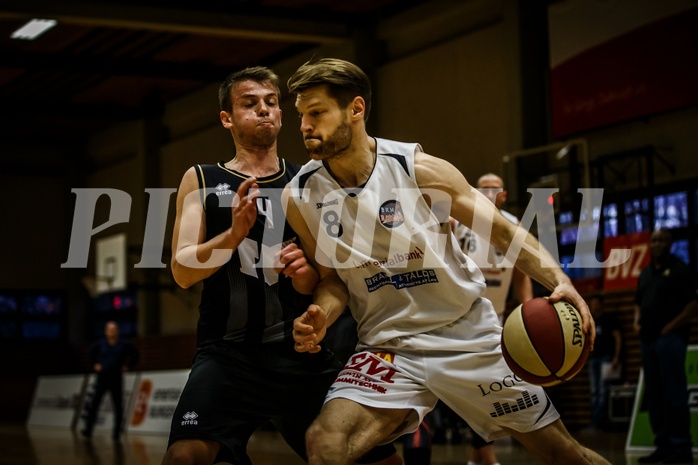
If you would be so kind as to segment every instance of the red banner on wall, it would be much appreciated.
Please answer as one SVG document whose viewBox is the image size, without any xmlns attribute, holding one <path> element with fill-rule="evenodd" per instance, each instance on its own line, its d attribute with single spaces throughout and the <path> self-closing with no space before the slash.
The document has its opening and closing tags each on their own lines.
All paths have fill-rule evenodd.
<svg viewBox="0 0 698 465">
<path fill-rule="evenodd" d="M 620 2 L 602 2 L 600 8 L 610 8 L 602 21 L 583 12 L 590 9 L 578 7 L 582 2 L 573 2 L 574 10 L 565 1 L 563 6 L 553 9 L 552 21 L 565 22 L 552 30 L 558 32 L 551 37 L 551 47 L 562 47 L 561 42 L 582 42 L 586 36 L 592 35 L 589 30 L 595 28 L 608 29 L 608 35 L 612 35 L 613 27 L 618 28 L 619 34 L 599 41 L 558 63 L 554 63 L 551 72 L 551 129 L 554 137 L 563 137 L 598 127 L 698 104 L 698 62 L 695 58 L 698 48 L 698 7 L 661 18 L 627 31 L 622 31 L 628 19 L 611 13 L 617 13 L 611 6 Z M 669 2 L 655 2 L 658 16 L 666 9 L 662 5 Z M 633 9 L 633 1 L 625 1 L 629 8 Z M 574 20 L 567 18 L 573 15 Z"/>
<path fill-rule="evenodd" d="M 606 268 L 604 271 L 604 290 L 635 288 L 641 271 L 645 267 L 650 263 L 650 251 L 649 247 L 650 239 L 650 232 L 637 233 L 606 238 L 604 241 L 604 256 L 609 258 L 613 262 L 621 262 L 623 255 L 627 253 L 623 250 L 631 249 L 629 258 L 618 265 Z"/>
</svg>

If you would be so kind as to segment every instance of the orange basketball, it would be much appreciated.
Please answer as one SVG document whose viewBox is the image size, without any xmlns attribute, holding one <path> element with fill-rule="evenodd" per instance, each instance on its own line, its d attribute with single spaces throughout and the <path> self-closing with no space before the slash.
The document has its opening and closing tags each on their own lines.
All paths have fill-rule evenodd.
<svg viewBox="0 0 698 465">
<path fill-rule="evenodd" d="M 553 304 L 545 298 L 535 298 L 517 307 L 505 321 L 501 339 L 502 353 L 508 365 L 515 374 L 524 380 L 537 385 L 552 386 L 567 381 L 576 375 L 584 365 L 589 353 L 589 343 L 582 329 L 582 317 L 578 310 L 568 302 L 557 302 Z"/>
</svg>

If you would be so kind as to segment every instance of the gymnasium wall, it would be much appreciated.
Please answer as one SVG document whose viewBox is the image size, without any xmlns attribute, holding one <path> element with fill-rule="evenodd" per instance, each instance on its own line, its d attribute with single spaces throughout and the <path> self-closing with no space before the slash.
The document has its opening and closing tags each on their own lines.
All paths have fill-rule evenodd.
<svg viewBox="0 0 698 465">
<path fill-rule="evenodd" d="M 524 117 L 521 110 L 521 55 L 516 8 L 509 2 L 492 2 L 486 12 L 470 12 L 467 5 L 454 6 L 454 11 L 398 18 L 395 24 L 380 28 L 385 43 L 385 62 L 374 71 L 375 106 L 370 123 L 373 135 L 421 142 L 426 151 L 449 160 L 471 179 L 486 171 L 501 171 L 502 156 L 522 147 Z M 80 280 L 94 271 L 64 269 L 59 266 L 66 260 L 75 199 L 70 190 L 76 187 L 110 187 L 127 191 L 133 199 L 130 223 L 111 227 L 107 233 L 127 232 L 131 278 L 140 279 L 139 271 L 131 268 L 140 258 L 147 197 L 143 190 L 148 187 L 176 188 L 185 170 L 196 162 L 212 162 L 233 157 L 232 137 L 220 126 L 218 115 L 217 86 L 212 85 L 166 107 L 160 124 L 164 134 L 158 152 L 159 169 L 155 176 L 144 174 L 144 159 L 148 158 L 146 139 L 151 136 L 144 121 L 109 128 L 93 139 L 85 154 L 76 153 L 73 166 L 51 167 L 50 152 L 38 155 L 37 176 L 18 178 L 9 173 L 0 174 L 10 195 L 3 197 L 4 211 L 11 212 L 4 233 L 3 262 L 13 271 L 3 276 L 2 288 L 63 288 L 70 292 L 69 342 L 85 342 L 84 321 L 88 295 Z M 698 108 L 693 107 L 603 128 L 579 135 L 588 139 L 591 160 L 602 155 L 648 145 L 656 146 L 676 170 L 673 174 L 659 165 L 655 173 L 658 184 L 676 177 L 695 177 L 698 173 L 698 139 L 692 134 L 698 125 Z M 158 334 L 178 334 L 194 331 L 197 288 L 186 291 L 175 288 L 167 269 L 160 271 L 161 290 L 157 294 L 158 308 L 140 308 L 141 314 L 158 314 Z M 282 102 L 285 123 L 279 140 L 280 154 L 300 163 L 305 159 L 292 97 L 284 95 Z M 350 44 L 310 51 L 274 66 L 284 85 L 294 68 L 313 55 L 332 56 L 361 61 L 367 53 Z M 163 248 L 163 263 L 169 264 L 169 242 L 175 205 L 172 195 Z M 99 207 L 95 222 L 105 219 L 107 205 Z M 36 205 L 41 205 L 40 215 L 24 214 Z M 86 185 L 76 184 L 85 173 Z M 473 23 L 476 14 L 485 19 Z M 434 31 L 431 35 L 424 33 L 424 27 Z"/>
<path fill-rule="evenodd" d="M 19 178 L 12 173 L 0 172 L 4 193 L 0 206 L 8 218 L 3 223 L 3 246 L 0 250 L 4 271 L 0 283 L 1 288 L 65 289 L 69 295 L 68 347 L 52 348 L 51 356 L 44 356 L 42 346 L 23 350 L 33 366 L 3 376 L 19 378 L 17 392 L 31 391 L 32 373 L 85 369 L 74 352 L 89 342 L 86 331 L 89 296 L 81 279 L 95 271 L 63 269 L 59 266 L 67 259 L 75 198 L 69 191 L 77 187 L 110 187 L 128 192 L 133 199 L 130 223 L 111 228 L 107 233 L 127 232 L 129 247 L 128 255 L 131 277 L 137 282 L 146 277 L 132 266 L 140 259 L 146 205 L 145 187 L 176 188 L 185 170 L 194 164 L 233 158 L 232 138 L 221 126 L 218 117 L 217 86 L 210 86 L 167 106 L 159 123 L 163 132 L 157 156 L 159 168 L 156 174 L 146 172 L 145 163 L 152 154 L 148 145 L 158 132 L 144 121 L 112 127 L 93 139 L 85 154 L 76 152 L 73 166 L 52 166 L 49 154 L 37 154 L 37 173 Z M 373 71 L 375 103 L 370 122 L 372 135 L 422 143 L 427 152 L 449 160 L 471 180 L 487 171 L 502 171 L 502 156 L 523 147 L 525 118 L 521 103 L 530 91 L 522 87 L 522 54 L 516 1 L 487 1 L 487 11 L 470 11 L 471 2 L 453 2 L 452 10 L 405 15 L 382 28 L 379 35 L 385 40 L 384 61 Z M 694 135 L 698 122 L 698 107 L 690 107 L 575 134 L 588 140 L 591 160 L 604 155 L 650 145 L 655 146 L 675 169 L 673 173 L 659 165 L 654 176 L 657 183 L 698 176 L 698 138 Z M 195 330 L 199 285 L 185 291 L 174 285 L 168 267 L 158 272 L 158 285 L 138 291 L 146 304 L 138 308 L 140 338 L 190 336 Z M 279 140 L 280 155 L 297 162 L 306 160 L 292 98 L 283 96 L 284 127 Z M 273 66 L 284 84 L 295 68 L 314 54 L 364 61 L 368 52 L 356 42 L 308 52 Z M 169 250 L 175 199 L 172 195 L 163 247 L 163 263 L 169 264 Z M 1 347 L 0 356 L 5 357 L 19 360 L 14 347 Z M 105 220 L 108 204 L 99 205 L 96 222 Z M 78 178 L 87 180 L 83 186 L 77 183 Z"/>
</svg>

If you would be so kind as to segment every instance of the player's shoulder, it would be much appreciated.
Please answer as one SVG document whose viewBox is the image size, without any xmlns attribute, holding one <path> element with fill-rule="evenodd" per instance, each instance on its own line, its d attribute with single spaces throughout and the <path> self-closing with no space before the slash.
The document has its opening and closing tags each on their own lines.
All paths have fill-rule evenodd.
<svg viewBox="0 0 698 465">
<path fill-rule="evenodd" d="M 294 175 L 302 168 L 302 164 L 294 162 L 284 158 L 279 158 L 281 164 L 287 172 Z"/>
<path fill-rule="evenodd" d="M 300 187 L 302 189 L 305 185 L 310 177 L 316 173 L 323 168 L 322 162 L 318 160 L 310 160 L 303 165 L 298 167 L 298 170 L 294 173 L 292 181 L 292 185 Z"/>
<path fill-rule="evenodd" d="M 376 151 L 377 155 L 408 156 L 412 156 L 423 150 L 420 144 L 416 142 L 406 142 L 375 137 L 376 145 Z"/>
</svg>

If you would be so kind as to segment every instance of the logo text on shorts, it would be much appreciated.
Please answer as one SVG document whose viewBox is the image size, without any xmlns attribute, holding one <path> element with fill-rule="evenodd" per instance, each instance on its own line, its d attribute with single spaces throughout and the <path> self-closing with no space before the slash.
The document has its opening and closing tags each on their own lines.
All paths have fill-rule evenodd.
<svg viewBox="0 0 698 465">
<path fill-rule="evenodd" d="M 513 374 L 505 376 L 501 381 L 495 381 L 489 384 L 489 386 L 483 386 L 483 384 L 477 384 L 481 392 L 483 397 L 484 397 L 494 392 L 498 392 L 503 390 L 503 389 L 515 386 L 518 383 L 522 382 L 524 380 Z"/>
<path fill-rule="evenodd" d="M 394 359 L 394 354 L 386 352 L 378 352 L 371 354 L 363 352 L 352 356 L 334 383 L 344 383 L 367 388 L 379 393 L 384 394 L 387 390 L 387 386 L 381 383 L 394 383 L 392 378 L 396 370 L 381 363 L 382 360 L 392 363 Z"/>
<path fill-rule="evenodd" d="M 527 390 L 522 392 L 522 397 L 518 398 L 514 404 L 507 402 L 502 403 L 498 402 L 493 403 L 494 411 L 489 414 L 494 418 L 495 418 L 520 411 L 532 407 L 540 402 L 537 395 L 535 393 L 532 397 Z"/>
</svg>

